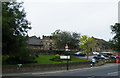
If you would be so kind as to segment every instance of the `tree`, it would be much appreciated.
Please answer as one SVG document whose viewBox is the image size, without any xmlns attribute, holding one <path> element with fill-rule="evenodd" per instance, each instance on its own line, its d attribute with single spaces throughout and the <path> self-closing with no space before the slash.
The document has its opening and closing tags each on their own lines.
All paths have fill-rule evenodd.
<svg viewBox="0 0 120 78">
<path fill-rule="evenodd" d="M 54 37 L 56 41 L 56 45 L 58 49 L 64 49 L 66 44 L 68 44 L 69 48 L 72 49 L 77 49 L 79 45 L 79 42 L 80 34 L 74 32 L 72 33 L 66 31 L 56 30 L 56 31 L 52 33 L 53 39 Z"/>
<path fill-rule="evenodd" d="M 109 40 L 107 46 L 108 44 L 109 49 L 114 50 L 115 47 L 114 40 Z"/>
<path fill-rule="evenodd" d="M 27 38 L 27 33 L 29 29 L 31 29 L 30 25 L 29 27 L 30 24 L 25 17 L 26 17 L 26 13 L 25 12 L 23 7 L 22 9 L 22 4 L 24 3 L 20 2 L 22 3 L 14 2 L 3 2 L 2 5 L 2 37 L 3 47 L 2 45 L 3 49 L 3 54 L 9 54 L 16 53 L 22 49 L 24 46 L 25 48 L 26 43 L 25 45 Z"/>
<path fill-rule="evenodd" d="M 97 42 L 98 41 L 94 39 L 85 35 L 83 35 L 80 39 L 80 47 L 83 51 L 84 52 L 88 53 L 87 54 L 87 61 L 88 59 L 89 55 L 89 51 L 90 53 L 93 47 L 94 48 L 96 46 Z"/>
<path fill-rule="evenodd" d="M 11 62 L 18 63 L 24 63 L 29 61 L 29 62 L 33 60 L 34 58 L 31 53 L 27 51 L 26 47 L 27 43 L 26 41 L 28 37 L 27 34 L 28 30 L 31 29 L 30 24 L 26 18 L 26 14 L 23 7 L 22 6 L 23 3 L 22 2 L 18 3 L 20 2 L 2 2 L 2 42 L 3 46 L 2 47 L 2 51 L 3 55 L 9 55 L 9 59 L 7 59 L 7 64 L 8 62 L 13 63 Z"/>
<path fill-rule="evenodd" d="M 114 50 L 119 51 L 120 51 L 120 23 L 115 23 L 115 25 L 111 25 L 111 29 L 113 34 L 115 34 L 115 36 L 114 36 L 112 41 L 114 45 Z"/>
</svg>

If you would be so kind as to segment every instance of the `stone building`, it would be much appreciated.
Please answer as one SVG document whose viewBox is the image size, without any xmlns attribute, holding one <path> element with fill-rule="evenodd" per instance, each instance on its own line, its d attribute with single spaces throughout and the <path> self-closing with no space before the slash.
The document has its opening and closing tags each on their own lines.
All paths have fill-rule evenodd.
<svg viewBox="0 0 120 78">
<path fill-rule="evenodd" d="M 28 48 L 33 49 L 47 50 L 52 50 L 57 49 L 56 46 L 56 40 L 51 36 L 44 36 L 43 34 L 42 39 L 39 37 L 34 36 L 30 37 L 29 38 L 27 42 L 28 42 Z M 100 51 L 98 52 L 102 51 L 105 51 L 109 49 L 108 46 L 107 44 L 106 46 L 107 41 L 105 41 L 105 40 L 92 37 L 94 39 L 98 41 L 96 45 L 96 47 L 91 49 L 93 51 Z"/>
<path fill-rule="evenodd" d="M 28 48 L 33 49 L 42 49 L 43 46 L 42 41 L 39 36 L 38 39 L 36 36 L 32 36 L 31 38 L 30 36 L 27 42 L 28 42 Z"/>
<path fill-rule="evenodd" d="M 55 40 L 51 37 L 53 36 L 44 36 L 44 34 L 42 39 L 39 38 L 41 37 L 37 37 L 35 36 L 29 37 L 28 42 L 27 40 L 28 44 L 28 48 L 35 49 L 46 50 L 50 50 L 55 49 Z"/>
<path fill-rule="evenodd" d="M 55 41 L 52 36 L 44 36 L 44 34 L 42 39 L 43 49 L 47 50 L 51 50 L 56 48 L 55 45 Z"/>
<path fill-rule="evenodd" d="M 98 41 L 96 47 L 91 50 L 94 51 L 100 51 L 98 52 L 103 51 L 105 51 L 109 49 L 108 47 L 109 47 L 106 43 L 108 42 L 106 41 L 105 40 L 92 37 L 94 39 Z"/>
</svg>

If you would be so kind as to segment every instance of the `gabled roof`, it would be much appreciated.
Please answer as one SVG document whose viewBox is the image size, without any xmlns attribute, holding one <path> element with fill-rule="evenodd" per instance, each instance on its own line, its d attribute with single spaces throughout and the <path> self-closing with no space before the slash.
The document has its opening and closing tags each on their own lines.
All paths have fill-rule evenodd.
<svg viewBox="0 0 120 78">
<path fill-rule="evenodd" d="M 34 45 L 39 46 L 37 45 L 42 45 L 42 40 L 41 39 L 36 37 L 37 36 L 31 36 L 33 37 L 29 37 L 28 42 L 29 45 Z"/>
<path fill-rule="evenodd" d="M 106 41 L 102 39 L 97 39 L 99 38 L 91 37 L 96 40 L 100 43 L 105 43 Z"/>
</svg>

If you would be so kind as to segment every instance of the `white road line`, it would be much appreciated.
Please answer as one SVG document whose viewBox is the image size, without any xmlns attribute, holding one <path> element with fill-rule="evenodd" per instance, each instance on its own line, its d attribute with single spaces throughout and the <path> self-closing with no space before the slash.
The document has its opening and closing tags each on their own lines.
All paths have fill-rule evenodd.
<svg viewBox="0 0 120 78">
<path fill-rule="evenodd" d="M 118 74 L 118 70 L 117 72 L 114 72 L 108 73 L 108 75 L 113 74 Z"/>
</svg>

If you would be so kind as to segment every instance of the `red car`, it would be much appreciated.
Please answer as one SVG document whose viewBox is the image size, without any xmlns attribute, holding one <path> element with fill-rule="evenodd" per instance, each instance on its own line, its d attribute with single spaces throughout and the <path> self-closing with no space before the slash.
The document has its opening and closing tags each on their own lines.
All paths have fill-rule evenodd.
<svg viewBox="0 0 120 78">
<path fill-rule="evenodd" d="M 117 56 L 115 57 L 120 59 L 120 56 Z"/>
</svg>

